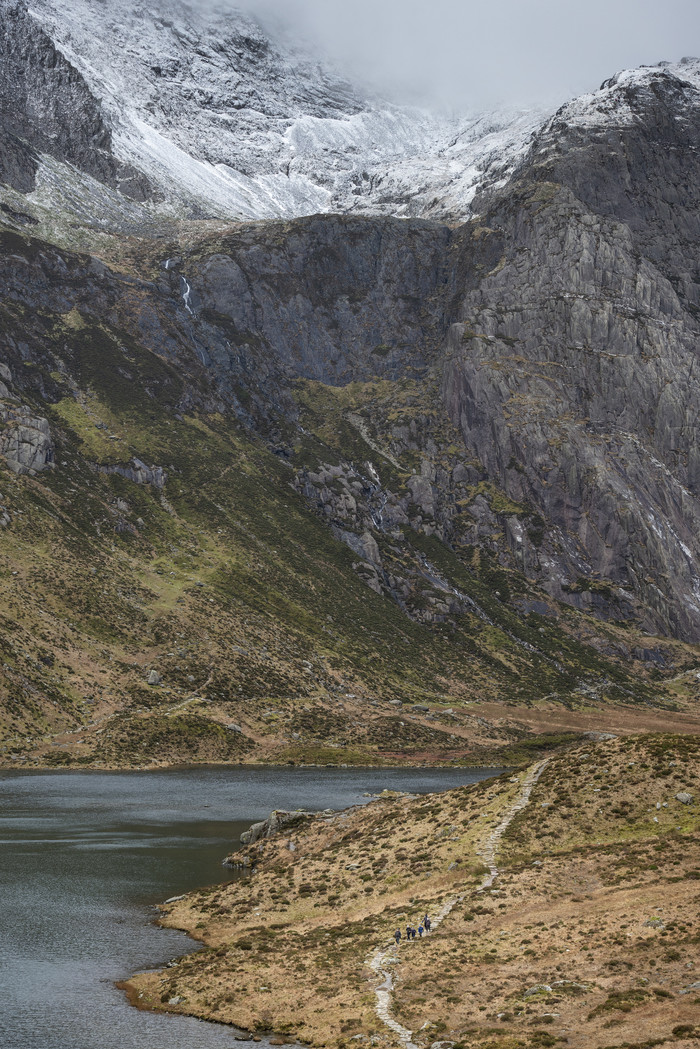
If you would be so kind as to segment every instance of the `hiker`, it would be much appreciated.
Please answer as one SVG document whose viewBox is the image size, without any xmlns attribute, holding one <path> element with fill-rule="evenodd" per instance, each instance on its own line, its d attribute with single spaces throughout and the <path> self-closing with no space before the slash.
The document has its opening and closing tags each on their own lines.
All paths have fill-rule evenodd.
<svg viewBox="0 0 700 1049">
<path fill-rule="evenodd" d="M 431 921 L 428 915 L 426 914 L 424 918 L 424 926 L 426 931 L 430 933 L 431 927 Z"/>
<path fill-rule="evenodd" d="M 412 938 L 411 933 L 411 928 L 410 924 L 406 926 L 406 937 L 408 941 Z"/>
<path fill-rule="evenodd" d="M 394 934 L 394 938 L 397 945 L 398 947 L 398 945 L 401 940 L 401 933 L 400 929 L 397 929 Z"/>
<path fill-rule="evenodd" d="M 419 938 L 422 938 L 424 931 L 423 925 L 419 924 L 418 928 L 418 932 Z"/>
</svg>

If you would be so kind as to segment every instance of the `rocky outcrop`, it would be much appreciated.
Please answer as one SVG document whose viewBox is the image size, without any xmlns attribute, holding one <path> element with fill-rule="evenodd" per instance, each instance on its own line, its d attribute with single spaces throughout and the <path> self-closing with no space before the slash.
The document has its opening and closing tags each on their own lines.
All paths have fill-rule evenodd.
<svg viewBox="0 0 700 1049">
<path fill-rule="evenodd" d="M 0 4 L 0 109 L 2 116 L 0 127 L 0 180 L 25 193 L 33 189 L 39 154 L 44 153 L 74 166 L 137 200 L 145 200 L 152 192 L 147 179 L 132 167 L 117 160 L 111 152 L 111 131 L 104 125 L 99 102 L 91 93 L 83 77 L 56 48 L 47 33 L 29 13 L 23 0 L 3 0 Z"/>
<path fill-rule="evenodd" d="M 4 183 L 21 193 L 29 193 L 35 188 L 35 177 L 38 165 L 38 158 L 34 150 L 23 140 L 4 127 L 0 127 L 0 183 Z"/>
<path fill-rule="evenodd" d="M 52 440 L 48 421 L 25 406 L 17 406 L 0 403 L 0 448 L 0 453 L 9 468 L 18 474 L 35 474 L 54 464 L 54 445 Z M 2 385 L 0 383 L 0 402 L 3 396 Z"/>
<path fill-rule="evenodd" d="M 284 829 L 302 824 L 314 815 L 312 813 L 301 810 L 290 811 L 280 810 L 274 810 L 267 819 L 254 824 L 240 835 L 240 840 L 243 845 L 249 845 L 253 844 L 262 838 L 271 838 Z"/>
<path fill-rule="evenodd" d="M 133 458 L 129 464 L 104 465 L 95 464 L 94 469 L 103 474 L 117 474 L 137 484 L 144 485 L 150 485 L 159 489 L 164 488 L 168 474 L 161 466 L 148 466 L 137 458 Z"/>
</svg>

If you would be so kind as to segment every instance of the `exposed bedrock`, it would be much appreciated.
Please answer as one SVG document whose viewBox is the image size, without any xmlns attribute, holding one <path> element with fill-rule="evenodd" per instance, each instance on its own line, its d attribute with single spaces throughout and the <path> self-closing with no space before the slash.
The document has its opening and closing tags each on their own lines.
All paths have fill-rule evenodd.
<svg viewBox="0 0 700 1049">
<path fill-rule="evenodd" d="M 39 154 L 44 153 L 69 163 L 136 200 L 144 200 L 153 194 L 145 175 L 116 159 L 111 153 L 111 133 L 104 123 L 99 102 L 91 93 L 82 76 L 56 48 L 48 35 L 28 12 L 25 2 L 6 0 L 2 5 L 0 23 L 0 110 L 3 116 L 0 131 L 0 181 L 23 193 L 33 190 Z"/>
<path fill-rule="evenodd" d="M 45 418 L 38 416 L 25 406 L 5 406 L 0 402 L 0 455 L 15 473 L 35 473 L 44 469 L 54 462 L 54 449 L 48 422 Z"/>
<path fill-rule="evenodd" d="M 683 59 L 676 67 L 647 69 L 644 76 L 620 74 L 608 80 L 586 106 L 579 99 L 562 107 L 537 136 L 527 163 L 532 177 L 566 184 L 587 208 L 599 215 L 624 222 L 630 230 L 635 249 L 655 264 L 673 283 L 679 295 L 689 307 L 700 308 L 700 265 L 697 247 L 700 236 L 700 182 L 697 177 L 697 153 L 700 136 L 700 83 L 697 59 Z"/>
<path fill-rule="evenodd" d="M 337 384 L 383 375 L 393 377 L 424 369 L 434 358 L 444 333 L 444 289 L 449 273 L 450 230 L 446 226 L 422 221 L 318 216 L 291 222 L 249 226 L 227 237 L 216 251 L 202 257 L 187 276 L 196 292 L 202 318 L 233 328 L 238 342 L 246 340 L 269 347 L 276 359 L 299 376 Z"/>
<path fill-rule="evenodd" d="M 651 118 L 648 129 L 613 133 L 605 142 L 612 158 L 602 170 L 598 167 L 599 143 L 594 139 L 587 153 L 579 132 L 574 164 L 567 136 L 537 143 L 518 183 L 491 204 L 474 235 L 492 241 L 499 261 L 465 297 L 448 338 L 443 371 L 443 396 L 451 419 L 459 426 L 467 447 L 511 498 L 532 503 L 548 523 L 548 537 L 536 552 L 523 536 L 514 536 L 512 546 L 524 567 L 554 595 L 576 602 L 577 576 L 592 576 L 635 590 L 649 610 L 649 627 L 697 639 L 700 633 L 700 582 L 697 575 L 700 465 L 696 409 L 699 393 L 696 360 L 699 335 L 693 305 L 696 291 L 687 248 L 666 254 L 664 243 L 697 242 L 692 195 L 675 211 L 656 199 L 656 211 L 635 192 L 637 211 L 632 214 L 620 196 L 621 176 L 614 157 L 625 152 L 630 135 L 636 140 L 636 165 L 645 164 L 648 182 L 667 178 L 666 137 Z M 562 182 L 539 181 L 544 155 L 547 170 L 564 180 L 573 169 L 576 191 L 586 189 L 585 168 L 598 168 L 587 206 Z M 692 182 L 688 154 L 675 177 Z M 611 217 L 619 212 L 631 225 Z M 651 257 L 641 254 L 642 240 Z"/>
</svg>

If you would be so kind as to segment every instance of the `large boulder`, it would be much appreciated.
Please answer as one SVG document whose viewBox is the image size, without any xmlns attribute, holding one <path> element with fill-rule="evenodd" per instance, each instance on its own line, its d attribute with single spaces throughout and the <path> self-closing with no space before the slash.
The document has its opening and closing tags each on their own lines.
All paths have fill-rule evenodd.
<svg viewBox="0 0 700 1049">
<path fill-rule="evenodd" d="M 279 810 L 274 810 L 267 819 L 254 824 L 240 835 L 241 844 L 248 845 L 253 844 L 262 838 L 271 838 L 284 828 L 301 823 L 312 816 L 312 813 L 302 810 L 289 811 Z"/>
</svg>

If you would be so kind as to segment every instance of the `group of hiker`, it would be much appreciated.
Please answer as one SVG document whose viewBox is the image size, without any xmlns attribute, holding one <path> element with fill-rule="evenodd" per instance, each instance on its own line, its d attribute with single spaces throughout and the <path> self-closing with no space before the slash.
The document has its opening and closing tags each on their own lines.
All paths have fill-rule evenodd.
<svg viewBox="0 0 700 1049">
<path fill-rule="evenodd" d="M 420 939 L 426 933 L 430 932 L 431 928 L 431 920 L 427 913 L 419 923 L 417 929 L 413 926 L 407 923 L 405 936 L 407 940 L 415 940 L 417 935 Z M 402 941 L 402 930 L 397 928 L 394 934 L 394 938 L 397 945 Z"/>
</svg>

